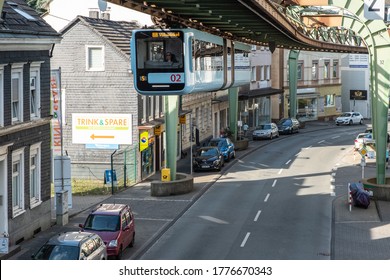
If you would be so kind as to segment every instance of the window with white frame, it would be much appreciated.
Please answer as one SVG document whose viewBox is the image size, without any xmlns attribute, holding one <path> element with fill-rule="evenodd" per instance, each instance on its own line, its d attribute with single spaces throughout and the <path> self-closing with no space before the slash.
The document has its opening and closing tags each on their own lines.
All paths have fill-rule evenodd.
<svg viewBox="0 0 390 280">
<path fill-rule="evenodd" d="M 22 70 L 24 69 L 20 68 L 22 67 L 12 68 L 11 79 L 11 105 L 12 123 L 22 122 L 23 120 L 23 82 L 22 84 L 23 79 Z"/>
<path fill-rule="evenodd" d="M 332 78 L 338 78 L 339 74 L 338 75 L 339 69 L 339 64 L 338 60 L 333 60 L 333 65 Z"/>
<path fill-rule="evenodd" d="M 251 69 L 251 79 L 252 83 L 254 81 L 256 81 L 256 66 L 252 66 Z"/>
<path fill-rule="evenodd" d="M 4 126 L 4 95 L 3 84 L 4 70 L 4 66 L 2 65 L 0 65 L 0 127 Z"/>
<path fill-rule="evenodd" d="M 30 207 L 32 208 L 40 204 L 41 200 L 41 143 L 33 144 L 30 148 Z"/>
<path fill-rule="evenodd" d="M 147 121 L 149 121 L 153 120 L 154 114 L 154 96 L 148 96 L 148 103 L 147 107 L 148 106 L 147 110 L 148 112 Z"/>
<path fill-rule="evenodd" d="M 326 60 L 325 62 L 324 60 L 324 79 L 329 79 L 330 77 L 330 61 Z"/>
<path fill-rule="evenodd" d="M 20 149 L 12 152 L 12 203 L 13 217 L 20 215 L 24 210 L 24 149 Z"/>
<path fill-rule="evenodd" d="M 269 65 L 265 65 L 265 70 L 266 80 L 270 81 L 269 80 L 271 79 L 271 66 Z"/>
<path fill-rule="evenodd" d="M 328 94 L 330 95 L 326 95 L 324 100 L 325 102 L 325 107 L 331 107 L 335 106 L 335 94 Z"/>
<path fill-rule="evenodd" d="M 318 62 L 319 61 L 316 60 L 312 61 L 312 80 L 318 80 Z"/>
<path fill-rule="evenodd" d="M 40 72 L 38 67 L 34 67 L 30 68 L 30 113 L 31 119 L 41 118 L 40 117 Z"/>
<path fill-rule="evenodd" d="M 104 60 L 104 47 L 102 46 L 86 46 L 86 70 L 89 71 L 103 71 L 105 70 L 104 65 L 105 61 Z"/>
<path fill-rule="evenodd" d="M 264 71 L 264 67 L 262 64 L 260 67 L 260 80 L 263 81 L 265 76 Z"/>
<path fill-rule="evenodd" d="M 147 96 L 143 95 L 142 94 L 141 100 L 142 98 L 142 110 L 141 123 L 145 123 L 147 120 Z"/>
</svg>

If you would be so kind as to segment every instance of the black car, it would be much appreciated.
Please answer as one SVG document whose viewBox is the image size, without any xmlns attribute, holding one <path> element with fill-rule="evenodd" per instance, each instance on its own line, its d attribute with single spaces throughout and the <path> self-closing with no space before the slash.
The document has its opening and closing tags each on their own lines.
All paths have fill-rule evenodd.
<svg viewBox="0 0 390 280">
<path fill-rule="evenodd" d="M 224 165 L 224 157 L 220 151 L 217 147 L 203 147 L 199 149 L 198 149 L 194 155 L 193 162 L 193 171 L 208 170 L 221 170 L 221 169 Z"/>
<path fill-rule="evenodd" d="M 300 124 L 298 120 L 294 118 L 284 118 L 280 120 L 277 125 L 280 134 L 291 134 L 297 132 L 299 132 L 299 128 Z"/>
</svg>

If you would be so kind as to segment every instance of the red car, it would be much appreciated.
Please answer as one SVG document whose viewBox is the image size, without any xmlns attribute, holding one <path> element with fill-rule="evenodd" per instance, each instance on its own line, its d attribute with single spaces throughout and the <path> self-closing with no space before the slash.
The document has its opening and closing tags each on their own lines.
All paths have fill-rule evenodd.
<svg viewBox="0 0 390 280">
<path fill-rule="evenodd" d="M 84 224 L 79 225 L 83 231 L 95 233 L 99 235 L 107 246 L 107 255 L 121 259 L 123 251 L 126 247 L 133 247 L 135 239 L 135 227 L 134 216 L 129 205 L 123 204 L 101 204 L 98 208 L 92 211 L 87 218 Z"/>
</svg>

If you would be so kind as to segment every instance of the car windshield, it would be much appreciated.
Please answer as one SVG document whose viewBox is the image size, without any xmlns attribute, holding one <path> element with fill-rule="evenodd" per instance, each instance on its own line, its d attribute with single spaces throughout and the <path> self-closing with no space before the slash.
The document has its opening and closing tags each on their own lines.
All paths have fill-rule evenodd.
<svg viewBox="0 0 390 280">
<path fill-rule="evenodd" d="M 271 125 L 269 124 L 263 124 L 265 125 L 260 125 L 255 129 L 260 130 L 264 130 L 271 129 Z"/>
<path fill-rule="evenodd" d="M 372 138 L 372 134 L 362 134 L 358 135 L 359 140 L 361 138 L 366 138 L 371 139 Z"/>
<path fill-rule="evenodd" d="M 223 146 L 223 141 L 219 141 L 218 140 L 214 141 L 210 141 L 210 146 L 215 147 L 219 147 Z"/>
<path fill-rule="evenodd" d="M 351 115 L 351 113 L 344 113 L 340 116 L 343 117 L 350 117 Z"/>
<path fill-rule="evenodd" d="M 114 232 L 119 230 L 120 228 L 120 217 L 117 215 L 104 215 L 92 214 L 90 215 L 89 215 L 85 223 L 84 229 L 90 230 L 101 231 L 110 231 Z"/>
<path fill-rule="evenodd" d="M 283 119 L 278 123 L 281 125 L 285 125 L 286 126 L 291 125 L 292 121 L 289 119 Z"/>
<path fill-rule="evenodd" d="M 56 245 L 45 244 L 34 257 L 34 259 L 41 260 L 78 260 L 79 258 L 79 248 L 74 246 Z"/>
<path fill-rule="evenodd" d="M 200 156 L 217 156 L 217 154 L 218 154 L 216 149 L 209 149 L 205 150 L 200 150 L 198 154 Z"/>
</svg>

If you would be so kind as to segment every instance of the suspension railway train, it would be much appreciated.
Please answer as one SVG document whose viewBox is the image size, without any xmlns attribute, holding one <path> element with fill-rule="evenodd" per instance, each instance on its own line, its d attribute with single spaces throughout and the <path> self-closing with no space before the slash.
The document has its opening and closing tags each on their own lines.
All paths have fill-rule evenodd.
<svg viewBox="0 0 390 280">
<path fill-rule="evenodd" d="M 131 39 L 131 67 L 133 72 L 135 89 L 141 94 L 148 95 L 181 95 L 198 92 L 215 91 L 244 85 L 250 83 L 251 70 L 249 57 L 252 46 L 226 39 L 194 29 L 185 29 L 155 30 L 146 29 L 142 30 L 134 30 Z"/>
</svg>

